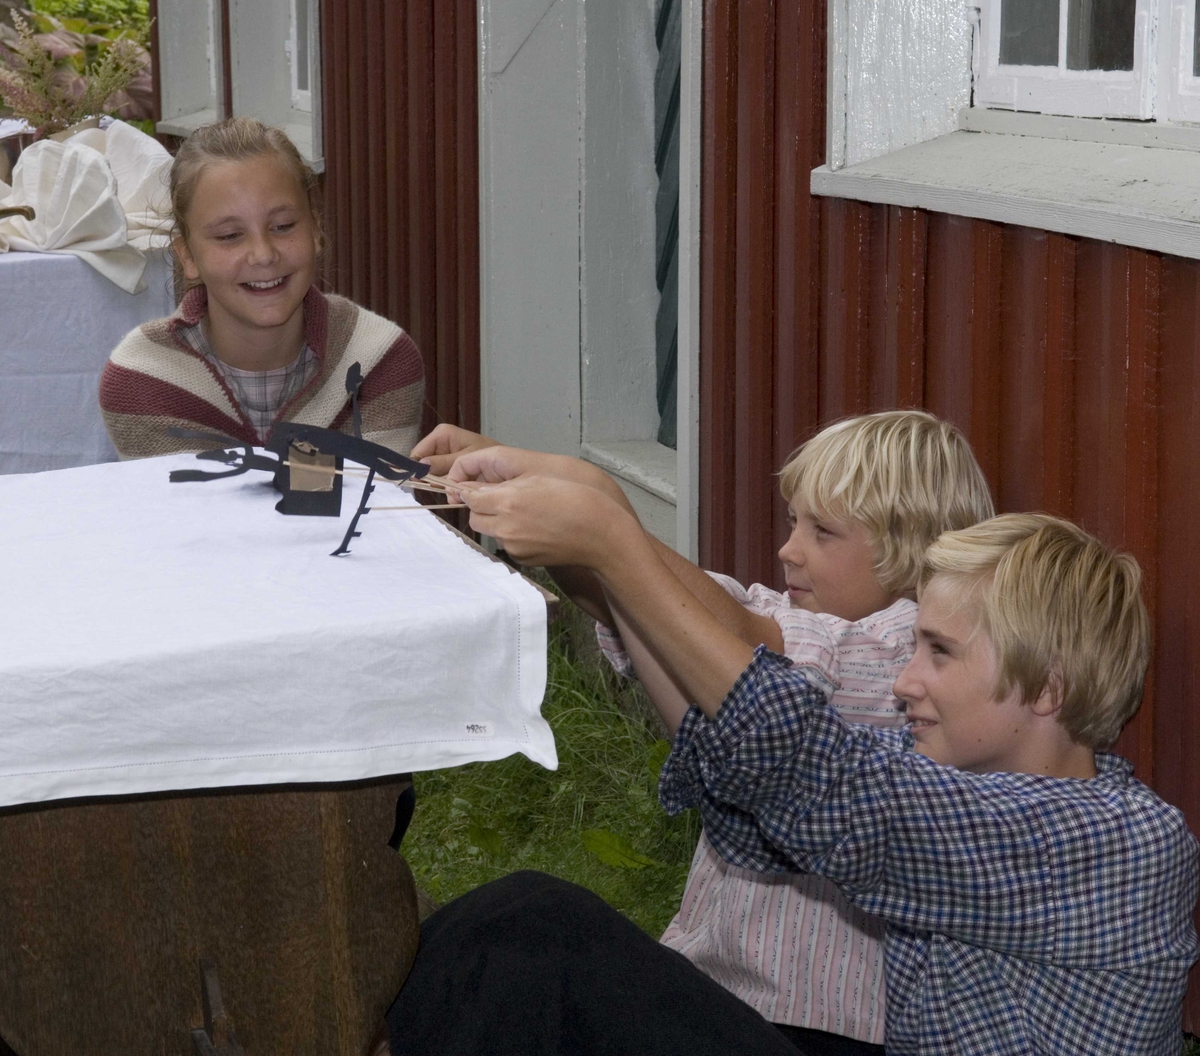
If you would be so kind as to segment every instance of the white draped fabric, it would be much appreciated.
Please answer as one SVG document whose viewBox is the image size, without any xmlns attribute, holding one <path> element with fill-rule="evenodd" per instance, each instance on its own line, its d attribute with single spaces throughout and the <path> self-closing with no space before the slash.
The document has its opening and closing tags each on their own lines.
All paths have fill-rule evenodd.
<svg viewBox="0 0 1200 1056">
<path fill-rule="evenodd" d="M 162 250 L 148 250 L 143 278 L 146 290 L 131 297 L 77 257 L 67 253 L 0 253 L 0 473 L 21 473 L 80 466 L 117 459 L 100 414 L 98 399 L 99 376 L 112 350 L 128 332 L 145 321 L 169 315 L 175 307 L 169 262 Z"/>
<path fill-rule="evenodd" d="M 228 786 L 352 780 L 500 758 L 518 752 L 551 769 L 558 764 L 552 734 L 539 712 L 546 685 L 546 611 L 543 596 L 510 569 L 473 550 L 429 513 L 377 511 L 364 518 L 350 555 L 332 558 L 357 499 L 356 481 L 348 480 L 341 518 L 285 517 L 273 509 L 277 496 L 263 472 L 206 483 L 169 484 L 170 468 L 222 468 L 188 455 L 0 478 L 0 643 L 0 806 L 65 798 Z M 406 493 L 381 483 L 374 501 L 389 506 L 412 502 Z"/>
<path fill-rule="evenodd" d="M 105 129 L 85 129 L 63 142 L 43 140 L 26 147 L 14 167 L 11 188 L 0 183 L 0 206 L 33 206 L 36 215 L 32 222 L 19 215 L 0 219 L 0 251 L 59 252 L 75 254 L 124 291 L 133 294 L 144 289 L 145 249 L 165 247 L 169 242 L 169 196 L 166 182 L 172 160 L 166 150 L 152 138 L 121 121 L 114 121 Z"/>
</svg>

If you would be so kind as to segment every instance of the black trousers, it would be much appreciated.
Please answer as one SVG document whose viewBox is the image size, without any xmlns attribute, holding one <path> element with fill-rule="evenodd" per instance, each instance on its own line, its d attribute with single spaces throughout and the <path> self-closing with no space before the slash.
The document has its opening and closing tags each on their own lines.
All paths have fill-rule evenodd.
<svg viewBox="0 0 1200 1056">
<path fill-rule="evenodd" d="M 420 948 L 410 975 L 387 1016 L 392 1053 L 449 1056 L 590 1056 L 796 1056 L 798 1051 L 814 1056 L 882 1053 L 882 1048 L 820 1032 L 780 1031 L 673 950 L 659 944 L 589 891 L 545 874 L 523 871 L 486 885 L 441 908 L 422 924 Z"/>
</svg>

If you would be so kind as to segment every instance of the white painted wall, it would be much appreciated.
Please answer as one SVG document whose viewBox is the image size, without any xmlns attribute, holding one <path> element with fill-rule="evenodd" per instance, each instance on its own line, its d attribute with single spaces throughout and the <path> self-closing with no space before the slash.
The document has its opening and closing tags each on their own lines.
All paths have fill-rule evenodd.
<svg viewBox="0 0 1200 1056">
<path fill-rule="evenodd" d="M 290 36 L 290 5 L 287 0 L 230 0 L 230 43 L 233 86 L 233 110 L 235 114 L 253 116 L 268 124 L 283 127 L 291 122 L 289 70 L 284 47 Z"/>
<path fill-rule="evenodd" d="M 962 0 L 829 0 L 829 75 L 828 166 L 833 171 L 941 136 L 956 129 L 958 111 L 971 102 L 971 56 L 974 8 Z"/>
<path fill-rule="evenodd" d="M 656 58 L 652 0 L 480 0 L 483 403 L 484 430 L 508 442 L 578 455 L 583 441 L 642 440 L 656 434 L 654 320 L 657 304 L 654 274 L 653 76 Z"/>
<path fill-rule="evenodd" d="M 320 61 L 312 62 L 314 110 L 312 114 L 292 109 L 291 73 L 287 48 L 292 33 L 290 0 L 230 0 L 231 56 L 234 114 L 255 117 L 267 124 L 284 128 L 306 158 L 312 161 L 323 161 L 323 150 L 320 138 L 319 85 Z M 310 38 L 313 58 L 319 57 L 319 0 L 310 2 Z"/>
</svg>

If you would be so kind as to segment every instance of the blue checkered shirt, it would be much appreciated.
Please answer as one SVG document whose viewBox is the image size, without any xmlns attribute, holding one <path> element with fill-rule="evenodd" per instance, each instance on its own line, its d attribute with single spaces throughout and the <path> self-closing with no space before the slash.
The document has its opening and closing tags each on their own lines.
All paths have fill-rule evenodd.
<svg viewBox="0 0 1200 1056">
<path fill-rule="evenodd" d="M 798 667 L 760 647 L 711 722 L 693 707 L 681 726 L 660 781 L 660 798 L 671 813 L 699 805 L 706 833 L 718 852 L 732 865 L 764 872 L 819 872 L 839 885 L 853 902 L 886 922 L 887 1004 L 886 1047 L 888 1054 L 1178 1056 L 1181 1045 L 1181 1007 L 1188 969 L 1198 955 L 1192 916 L 1197 894 L 1197 845 L 1180 814 L 1134 778 L 1129 763 L 1112 755 L 1097 755 L 1098 776 L 1086 781 L 1007 773 L 973 774 L 936 764 L 914 752 L 909 732 L 847 724 L 826 702 L 837 674 Z"/>
</svg>

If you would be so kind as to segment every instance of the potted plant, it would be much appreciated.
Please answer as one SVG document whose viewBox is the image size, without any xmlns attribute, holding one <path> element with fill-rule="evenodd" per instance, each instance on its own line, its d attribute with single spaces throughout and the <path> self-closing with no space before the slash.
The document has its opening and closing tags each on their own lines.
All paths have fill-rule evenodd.
<svg viewBox="0 0 1200 1056">
<path fill-rule="evenodd" d="M 19 119 L 23 119 L 33 130 L 33 139 L 58 134 L 86 119 L 113 112 L 132 119 L 149 118 L 149 53 L 127 30 L 91 23 L 87 19 L 59 18 L 33 12 L 12 11 L 15 30 L 0 23 L 0 101 Z"/>
</svg>

